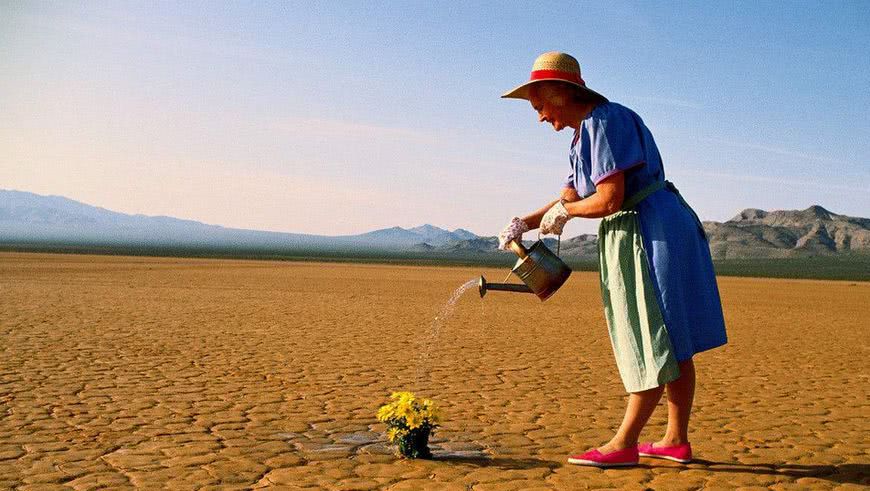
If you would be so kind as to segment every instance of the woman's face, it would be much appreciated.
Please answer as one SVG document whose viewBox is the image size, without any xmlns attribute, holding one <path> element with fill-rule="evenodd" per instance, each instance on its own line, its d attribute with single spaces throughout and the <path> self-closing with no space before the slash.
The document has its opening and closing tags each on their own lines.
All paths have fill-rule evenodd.
<svg viewBox="0 0 870 491">
<path fill-rule="evenodd" d="M 574 126 L 577 122 L 571 120 L 576 118 L 576 112 L 573 108 L 571 95 L 562 87 L 555 85 L 540 83 L 530 89 L 529 94 L 529 100 L 532 106 L 539 115 L 539 122 L 543 123 L 546 122 L 551 124 L 555 131 L 560 131 L 568 126 Z"/>
</svg>

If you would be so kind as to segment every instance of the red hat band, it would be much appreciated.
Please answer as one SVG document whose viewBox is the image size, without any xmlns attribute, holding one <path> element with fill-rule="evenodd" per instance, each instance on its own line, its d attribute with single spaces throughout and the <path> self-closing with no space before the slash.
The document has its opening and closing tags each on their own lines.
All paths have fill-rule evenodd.
<svg viewBox="0 0 870 491">
<path fill-rule="evenodd" d="M 578 73 L 569 72 L 558 70 L 533 70 L 530 77 L 530 81 L 545 79 L 559 79 L 579 84 L 585 87 L 585 83 Z"/>
</svg>

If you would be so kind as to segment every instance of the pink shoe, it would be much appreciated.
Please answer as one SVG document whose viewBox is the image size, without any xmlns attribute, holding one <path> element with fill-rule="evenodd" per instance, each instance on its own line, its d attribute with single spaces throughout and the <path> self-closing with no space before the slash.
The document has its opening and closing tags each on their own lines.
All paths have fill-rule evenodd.
<svg viewBox="0 0 870 491">
<path fill-rule="evenodd" d="M 638 448 L 636 446 L 612 452 L 607 454 L 603 454 L 596 449 L 591 450 L 581 455 L 573 455 L 568 457 L 568 463 L 573 464 L 599 467 L 602 468 L 628 466 L 637 465 L 639 460 L 638 455 Z"/>
<path fill-rule="evenodd" d="M 664 447 L 653 447 L 653 443 L 644 443 L 638 446 L 638 452 L 640 456 L 664 459 L 686 464 L 691 462 L 692 458 L 691 444 L 687 443 L 674 446 Z"/>
</svg>

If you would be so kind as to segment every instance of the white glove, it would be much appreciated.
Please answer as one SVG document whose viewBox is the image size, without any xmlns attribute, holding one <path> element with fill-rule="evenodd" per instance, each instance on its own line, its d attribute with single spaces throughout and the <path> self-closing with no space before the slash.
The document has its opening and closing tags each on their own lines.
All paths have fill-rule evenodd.
<svg viewBox="0 0 870 491">
<path fill-rule="evenodd" d="M 551 207 L 542 218 L 540 225 L 540 232 L 543 234 L 550 234 L 561 235 L 565 224 L 571 217 L 561 201 Z"/>
<path fill-rule="evenodd" d="M 521 240 L 523 233 L 528 231 L 529 227 L 523 220 L 518 217 L 513 217 L 510 222 L 501 232 L 498 237 L 499 242 L 498 249 L 503 250 L 508 250 L 507 244 L 517 239 Z"/>
</svg>

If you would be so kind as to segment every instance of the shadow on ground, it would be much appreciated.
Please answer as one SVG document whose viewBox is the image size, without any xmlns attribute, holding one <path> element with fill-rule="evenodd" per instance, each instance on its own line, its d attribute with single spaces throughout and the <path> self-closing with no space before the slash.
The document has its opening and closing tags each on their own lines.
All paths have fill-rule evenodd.
<svg viewBox="0 0 870 491">
<path fill-rule="evenodd" d="M 836 483 L 866 485 L 870 484 L 870 464 L 811 465 L 797 464 L 743 464 L 736 462 L 719 462 L 700 459 L 695 459 L 689 466 L 663 465 L 659 466 L 643 463 L 633 468 L 660 468 L 665 467 L 678 471 L 693 469 L 713 472 L 742 473 L 762 475 L 778 475 L 796 478 L 815 478 L 828 480 Z M 510 470 L 542 468 L 556 469 L 564 465 L 560 462 L 528 458 L 517 458 L 476 456 L 436 455 L 432 460 L 436 461 Z"/>
<path fill-rule="evenodd" d="M 699 469 L 714 472 L 749 473 L 749 474 L 780 475 L 798 478 L 816 478 L 844 484 L 848 483 L 865 485 L 870 484 L 870 464 L 809 465 L 799 464 L 743 464 L 735 462 L 719 462 L 700 459 L 694 459 L 688 468 Z"/>
</svg>

